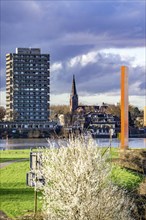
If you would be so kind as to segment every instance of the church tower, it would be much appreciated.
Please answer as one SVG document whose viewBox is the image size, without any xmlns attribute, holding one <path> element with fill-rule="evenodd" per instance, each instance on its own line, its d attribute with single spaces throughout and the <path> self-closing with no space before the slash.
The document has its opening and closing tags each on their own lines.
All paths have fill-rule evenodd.
<svg viewBox="0 0 146 220">
<path fill-rule="evenodd" d="M 75 76 L 73 74 L 72 88 L 71 94 L 70 97 L 70 112 L 73 113 L 75 113 L 73 112 L 77 109 L 78 105 L 78 97 L 77 93 L 75 80 Z"/>
</svg>

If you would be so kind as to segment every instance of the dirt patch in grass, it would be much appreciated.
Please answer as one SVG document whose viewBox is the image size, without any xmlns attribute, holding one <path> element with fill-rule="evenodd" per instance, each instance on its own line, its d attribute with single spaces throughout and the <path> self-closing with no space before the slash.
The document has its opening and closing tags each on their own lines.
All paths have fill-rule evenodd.
<svg viewBox="0 0 146 220">
<path fill-rule="evenodd" d="M 120 151 L 119 154 L 119 158 L 117 159 L 113 159 L 113 161 L 114 163 L 119 165 L 120 167 L 125 168 L 132 171 L 143 175 L 143 182 L 142 182 L 137 190 L 137 192 L 139 195 L 143 195 L 146 196 L 146 150 L 134 149 L 136 150 L 132 150 Z"/>
<path fill-rule="evenodd" d="M 0 210 L 0 219 L 3 220 L 12 220 L 8 217 L 7 216 L 4 212 Z"/>
<path fill-rule="evenodd" d="M 36 213 L 38 214 L 28 214 L 21 217 L 16 218 L 16 220 L 43 220 L 43 215 L 40 213 Z"/>
<path fill-rule="evenodd" d="M 122 151 L 119 152 L 119 158 L 117 159 L 113 159 L 113 162 L 121 167 L 125 168 L 132 171 L 143 175 L 143 181 L 142 181 L 137 189 L 135 189 L 135 191 L 132 196 L 134 199 L 136 203 L 138 209 L 139 217 L 136 219 L 145 220 L 146 220 L 146 150 L 138 149 Z"/>
<path fill-rule="evenodd" d="M 139 172 L 143 174 L 146 174 L 146 150 L 138 149 L 134 149 L 136 150 L 132 150 L 120 151 L 119 153 L 119 157 L 117 161 L 115 158 L 115 162 L 119 164 L 122 168 L 123 167 L 130 169 L 134 171 Z"/>
</svg>

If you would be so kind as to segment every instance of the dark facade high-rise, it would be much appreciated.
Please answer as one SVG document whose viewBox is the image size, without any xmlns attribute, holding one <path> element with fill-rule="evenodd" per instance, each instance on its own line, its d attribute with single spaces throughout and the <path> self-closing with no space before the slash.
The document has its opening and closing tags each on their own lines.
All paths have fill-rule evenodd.
<svg viewBox="0 0 146 220">
<path fill-rule="evenodd" d="M 40 122 L 44 122 L 49 120 L 50 105 L 50 58 L 49 54 L 42 54 L 40 49 L 36 48 L 16 48 L 16 53 L 10 53 L 6 55 L 6 117 L 8 121 L 30 122 L 34 122 L 38 121 Z"/>
<path fill-rule="evenodd" d="M 76 112 L 75 111 L 78 107 L 78 97 L 77 93 L 75 80 L 75 76 L 73 74 L 72 88 L 72 89 L 70 97 L 70 112 L 72 113 Z"/>
</svg>

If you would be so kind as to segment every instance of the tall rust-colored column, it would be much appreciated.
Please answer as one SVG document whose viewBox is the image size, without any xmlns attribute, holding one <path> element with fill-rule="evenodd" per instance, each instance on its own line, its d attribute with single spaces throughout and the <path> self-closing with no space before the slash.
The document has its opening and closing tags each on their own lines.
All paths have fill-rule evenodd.
<svg viewBox="0 0 146 220">
<path fill-rule="evenodd" d="M 128 145 L 129 131 L 129 127 L 128 110 L 128 105 L 129 107 L 128 100 L 128 68 L 125 66 L 121 66 L 121 146 L 120 146 L 122 150 L 124 150 L 128 149 Z"/>
</svg>

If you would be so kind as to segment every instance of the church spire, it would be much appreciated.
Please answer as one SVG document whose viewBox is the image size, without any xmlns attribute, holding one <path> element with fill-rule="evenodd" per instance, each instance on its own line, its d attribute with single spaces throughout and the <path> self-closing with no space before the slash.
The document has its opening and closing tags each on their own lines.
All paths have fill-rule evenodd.
<svg viewBox="0 0 146 220">
<path fill-rule="evenodd" d="M 78 97 L 77 93 L 75 80 L 75 76 L 73 74 L 72 88 L 70 98 L 70 112 L 73 113 L 74 113 L 74 112 L 78 107 Z"/>
<path fill-rule="evenodd" d="M 71 96 L 72 94 L 72 96 L 77 95 L 76 86 L 75 79 L 75 75 L 73 75 L 72 88 Z"/>
</svg>

